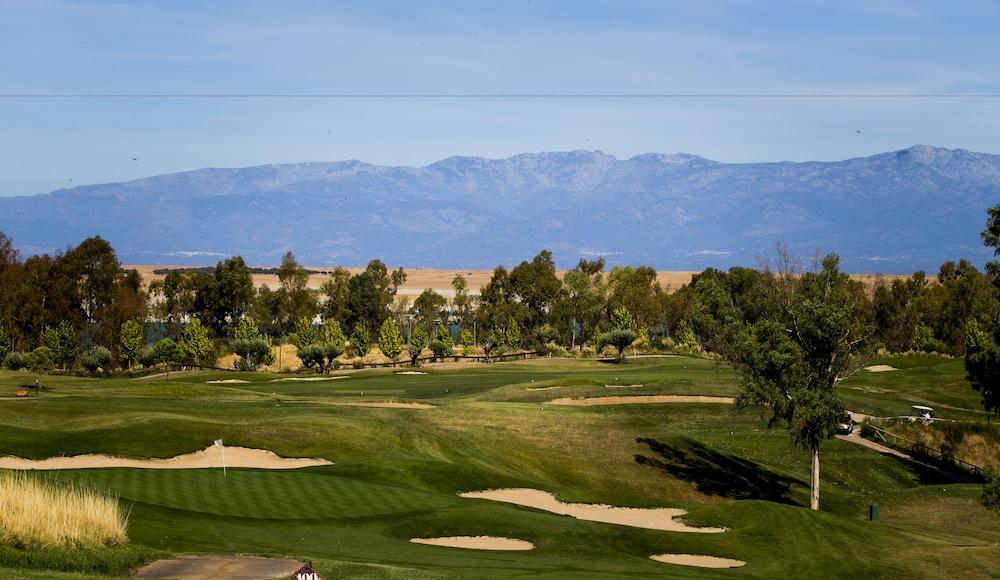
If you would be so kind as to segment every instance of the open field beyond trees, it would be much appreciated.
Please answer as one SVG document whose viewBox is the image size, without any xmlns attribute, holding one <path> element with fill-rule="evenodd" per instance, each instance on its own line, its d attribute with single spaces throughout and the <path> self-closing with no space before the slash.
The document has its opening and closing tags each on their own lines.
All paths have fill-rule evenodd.
<svg viewBox="0 0 1000 580">
<path fill-rule="evenodd" d="M 707 358 L 635 357 L 622 366 L 593 360 L 556 358 L 492 364 L 427 365 L 421 374 L 398 375 L 393 369 L 366 369 L 334 381 L 277 381 L 271 373 L 178 372 L 146 379 L 43 376 L 40 394 L 14 398 L 15 391 L 36 377 L 25 372 L 0 372 L 0 454 L 36 459 L 99 453 L 137 458 L 167 458 L 200 450 L 221 437 L 227 446 L 269 450 L 283 457 L 323 458 L 334 464 L 290 470 L 234 469 L 86 469 L 23 473 L 30 479 L 106 492 L 128 510 L 128 545 L 97 549 L 76 546 L 45 550 L 0 545 L 0 575 L 58 579 L 56 571 L 79 572 L 88 579 L 128 573 L 144 561 L 169 553 L 250 554 L 311 560 L 326 577 L 420 578 L 466 576 L 578 577 L 641 576 L 696 577 L 988 577 L 995 573 L 1000 539 L 1000 517 L 978 503 L 981 484 L 959 483 L 938 473 L 838 439 L 824 446 L 822 512 L 809 511 L 809 452 L 791 447 L 783 428 L 768 429 L 763 413 L 715 403 L 684 403 L 565 406 L 541 404 L 559 397 L 671 395 L 729 397 L 736 395 L 735 373 Z M 851 410 L 883 416 L 907 414 L 911 403 L 932 405 L 942 418 L 983 424 L 987 416 L 964 379 L 961 360 L 922 355 L 879 358 L 900 371 L 858 374 L 838 389 Z M 717 534 L 656 530 L 581 519 L 497 501 L 459 497 L 461 493 L 503 488 L 533 489 L 553 494 L 561 502 L 685 510 L 678 520 L 691 527 L 727 528 Z M 416 544 L 410 539 L 482 537 L 517 539 L 534 547 L 511 552 Z M 652 560 L 651 555 L 679 555 L 722 557 L 692 561 L 708 564 L 747 563 L 732 569 L 700 568 Z M 430 408 L 373 408 L 341 404 L 387 401 L 422 403 Z M 881 504 L 881 520 L 866 521 L 869 501 Z M 225 378 L 246 381 L 208 384 Z"/>
<path fill-rule="evenodd" d="M 452 281 L 456 275 L 464 276 L 471 292 L 476 293 L 489 282 L 493 273 L 492 269 L 460 269 L 406 268 L 407 278 L 405 285 L 399 289 L 398 294 L 402 296 L 418 296 L 423 290 L 430 288 L 442 296 L 453 297 Z M 699 271 L 657 271 L 656 280 L 666 292 L 672 292 L 691 282 L 692 278 Z M 192 268 L 190 266 L 154 265 L 125 265 L 124 269 L 136 269 L 147 286 L 152 280 L 162 280 L 167 270 Z M 312 272 L 308 279 L 308 287 L 316 291 L 329 277 L 332 267 L 305 267 Z M 277 274 L 252 273 L 254 287 L 266 286 L 272 289 L 280 288 L 280 282 Z M 879 280 L 890 282 L 895 279 L 907 278 L 901 275 L 853 274 L 852 278 L 862 281 L 869 287 Z M 357 274 L 364 271 L 363 267 L 347 267 L 350 274 Z M 565 273 L 565 270 L 560 270 L 556 273 L 561 279 Z"/>
</svg>

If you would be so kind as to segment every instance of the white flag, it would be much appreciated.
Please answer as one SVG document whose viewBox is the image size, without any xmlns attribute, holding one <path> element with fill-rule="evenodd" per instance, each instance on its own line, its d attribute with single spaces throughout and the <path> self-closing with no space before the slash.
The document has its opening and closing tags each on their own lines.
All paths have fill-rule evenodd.
<svg viewBox="0 0 1000 580">
<path fill-rule="evenodd" d="M 223 446 L 223 440 L 221 439 L 217 439 L 215 440 L 214 441 L 214 445 L 217 446 Z"/>
</svg>

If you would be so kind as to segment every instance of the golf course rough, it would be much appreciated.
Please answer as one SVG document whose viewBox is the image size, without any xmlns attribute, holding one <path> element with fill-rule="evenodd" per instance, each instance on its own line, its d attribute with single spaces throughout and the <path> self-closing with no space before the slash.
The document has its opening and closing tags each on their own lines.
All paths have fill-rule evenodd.
<svg viewBox="0 0 1000 580">
<path fill-rule="evenodd" d="M 674 508 L 640 508 L 620 507 L 601 504 L 566 503 L 558 500 L 553 494 L 540 490 L 521 488 L 510 488 L 460 493 L 460 497 L 472 499 L 484 499 L 514 504 L 568 516 L 583 520 L 657 530 L 693 533 L 720 533 L 728 531 L 726 527 L 693 527 L 675 519 L 687 514 L 686 510 Z"/>
</svg>

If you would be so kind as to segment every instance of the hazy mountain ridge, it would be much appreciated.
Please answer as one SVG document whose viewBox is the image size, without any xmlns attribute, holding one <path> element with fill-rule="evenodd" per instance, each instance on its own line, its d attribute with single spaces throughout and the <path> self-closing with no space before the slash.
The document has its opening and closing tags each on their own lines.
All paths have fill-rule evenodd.
<svg viewBox="0 0 1000 580">
<path fill-rule="evenodd" d="M 274 264 L 288 248 L 310 265 L 359 264 L 376 255 L 391 263 L 418 266 L 488 267 L 529 257 L 541 248 L 551 248 L 565 265 L 582 256 L 607 255 L 610 263 L 644 263 L 663 269 L 685 269 L 753 263 L 779 240 L 804 252 L 814 248 L 842 253 L 847 267 L 855 271 L 907 272 L 919 268 L 935 270 L 942 260 L 969 257 L 980 263 L 988 254 L 979 241 L 987 207 L 1000 201 L 1000 156 L 916 145 L 904 150 L 833 162 L 723 164 L 688 154 L 642 154 L 624 160 L 595 151 L 531 153 L 498 160 L 455 156 L 424 167 L 378 166 L 352 160 L 221 169 L 209 168 L 130 181 L 62 189 L 46 195 L 0 198 L 0 226 L 25 252 L 50 251 L 98 233 L 112 242 L 126 263 L 207 263 L 222 255 L 241 254 L 254 264 Z"/>
</svg>

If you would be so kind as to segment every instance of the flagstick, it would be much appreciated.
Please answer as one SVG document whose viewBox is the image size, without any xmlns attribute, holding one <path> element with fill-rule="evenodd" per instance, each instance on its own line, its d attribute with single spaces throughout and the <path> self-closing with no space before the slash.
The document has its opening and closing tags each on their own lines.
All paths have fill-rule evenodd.
<svg viewBox="0 0 1000 580">
<path fill-rule="evenodd" d="M 228 476 L 227 475 L 226 470 L 226 466 L 224 450 L 224 444 L 219 447 L 221 448 L 222 456 L 222 461 L 224 473 L 224 477 Z"/>
</svg>

